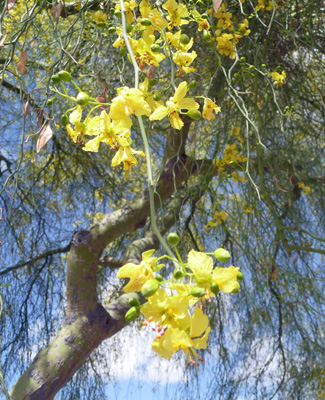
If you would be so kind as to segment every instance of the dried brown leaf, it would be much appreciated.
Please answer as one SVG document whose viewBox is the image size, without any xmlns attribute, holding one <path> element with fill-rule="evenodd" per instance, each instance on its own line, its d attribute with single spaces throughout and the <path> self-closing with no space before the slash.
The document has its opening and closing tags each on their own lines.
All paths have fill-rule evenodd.
<svg viewBox="0 0 325 400">
<path fill-rule="evenodd" d="M 4 43 L 7 36 L 7 34 L 6 34 L 1 38 L 0 43 L 0 50 L 3 46 L 4 48 Z"/>
<path fill-rule="evenodd" d="M 154 78 L 155 76 L 155 66 L 153 65 L 149 67 L 147 71 L 147 76 L 149 80 Z"/>
<path fill-rule="evenodd" d="M 48 121 L 42 129 L 39 135 L 37 142 L 37 148 L 36 150 L 38 154 L 40 151 L 47 143 L 52 137 L 53 136 L 53 132 L 50 126 L 50 121 Z"/>
<path fill-rule="evenodd" d="M 25 119 L 28 114 L 30 107 L 30 106 L 29 97 L 25 104 L 24 109 L 24 118 L 25 116 Z"/>
<path fill-rule="evenodd" d="M 62 11 L 63 8 L 62 3 L 58 3 L 56 6 L 52 7 L 51 12 L 51 14 L 53 18 L 56 22 L 58 22 L 61 15 Z"/>
<path fill-rule="evenodd" d="M 42 126 L 44 118 L 43 116 L 44 112 L 43 108 L 38 115 L 37 120 L 37 128 L 40 128 Z"/>
<path fill-rule="evenodd" d="M 27 54 L 28 49 L 22 51 L 19 56 L 19 60 L 17 64 L 17 68 L 21 75 L 25 75 L 27 73 L 27 69 L 26 66 L 28 61 Z"/>
<path fill-rule="evenodd" d="M 13 8 L 16 1 L 17 0 L 9 0 L 8 3 L 7 8 L 7 12 L 8 12 Z"/>
<path fill-rule="evenodd" d="M 222 1 L 223 0 L 213 0 L 213 7 L 215 12 L 217 13 L 221 5 Z"/>
</svg>

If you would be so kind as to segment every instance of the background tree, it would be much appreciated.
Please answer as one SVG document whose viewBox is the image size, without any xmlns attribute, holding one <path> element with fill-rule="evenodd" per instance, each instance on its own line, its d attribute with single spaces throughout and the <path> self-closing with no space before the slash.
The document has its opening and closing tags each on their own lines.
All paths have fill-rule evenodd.
<svg viewBox="0 0 325 400">
<path fill-rule="evenodd" d="M 185 2 L 189 24 L 181 25 L 182 33 L 193 39 L 193 47 L 186 52 L 197 57 L 183 63 L 171 56 L 161 42 L 159 52 L 167 57 L 152 70 L 139 49 L 140 82 L 153 77 L 159 82 L 148 90 L 161 93 L 164 101 L 174 94 L 169 84 L 174 72 L 176 87 L 183 81 L 195 81 L 187 96 L 204 96 L 214 100 L 221 109 L 214 120 L 184 118 L 182 130 L 171 129 L 168 118 L 151 121 L 144 117 L 154 171 L 155 206 L 160 233 L 176 230 L 181 238 L 180 253 L 185 260 L 190 250 L 211 251 L 222 246 L 230 251 L 233 265 L 240 266 L 245 278 L 240 295 L 218 295 L 208 306 L 212 330 L 205 355 L 207 367 L 183 371 L 190 376 L 204 375 L 204 384 L 198 379 L 187 385 L 180 383 L 174 398 L 188 398 L 188 389 L 197 398 L 286 398 L 290 399 L 321 398 L 324 394 L 324 329 L 322 325 L 324 232 L 324 185 L 322 151 L 324 144 L 324 62 L 322 6 L 318 1 L 260 1 L 223 3 L 216 14 L 208 2 Z M 104 398 L 103 388 L 109 377 L 112 360 L 104 354 L 105 343 L 119 353 L 121 343 L 103 342 L 123 328 L 125 341 L 131 333 L 124 316 L 129 306 L 115 270 L 127 262 L 140 263 L 142 252 L 156 247 L 158 256 L 164 251 L 151 227 L 146 162 L 139 157 L 129 173 L 111 165 L 115 152 L 102 142 L 97 153 L 84 152 L 82 140 L 74 144 L 61 123 L 61 115 L 73 106 L 71 102 L 54 94 L 51 76 L 60 70 L 67 69 L 83 91 L 102 102 L 110 103 L 120 86 L 134 87 L 134 72 L 122 43 L 116 43 L 121 23 L 117 5 L 107 1 L 63 2 L 5 0 L 0 7 L 1 119 L 0 173 L 1 185 L 1 293 L 3 300 L 1 319 L 1 367 L 6 383 L 11 387 L 21 374 L 12 398 L 52 398 L 64 386 L 57 399 Z M 135 25 L 141 11 L 131 2 L 126 4 L 130 37 L 137 38 L 148 27 Z M 53 137 L 37 155 L 36 144 L 48 125 L 53 130 Z M 132 125 L 132 148 L 144 149 L 139 126 Z M 33 394 L 16 394 L 21 387 Z M 166 278 L 174 268 L 167 263 Z M 169 15 L 161 3 L 158 10 Z M 204 99 L 196 98 L 202 109 Z M 174 54 L 178 45 L 169 47 Z"/>
</svg>

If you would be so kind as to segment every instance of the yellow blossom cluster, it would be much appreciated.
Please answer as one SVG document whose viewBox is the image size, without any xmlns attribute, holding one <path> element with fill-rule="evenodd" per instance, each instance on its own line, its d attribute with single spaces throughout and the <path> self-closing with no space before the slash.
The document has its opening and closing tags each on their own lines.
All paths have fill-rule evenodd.
<svg viewBox="0 0 325 400">
<path fill-rule="evenodd" d="M 118 270 L 117 278 L 130 278 L 129 283 L 122 289 L 127 293 L 141 291 L 148 301 L 141 306 L 132 298 L 129 305 L 138 304 L 130 309 L 126 315 L 126 320 L 132 320 L 141 312 L 146 319 L 143 325 L 155 324 L 156 337 L 152 345 L 153 350 L 163 358 L 170 359 L 178 350 L 182 350 L 186 355 L 188 364 L 195 364 L 199 361 L 204 361 L 196 351 L 206 348 L 210 330 L 208 317 L 204 312 L 204 302 L 211 299 L 220 291 L 227 293 L 238 293 L 240 289 L 238 279 L 243 279 L 238 267 L 231 266 L 226 268 L 218 266 L 214 268 L 213 263 L 213 258 L 204 253 L 191 250 L 186 264 L 179 260 L 179 268 L 180 276 L 176 276 L 175 271 L 172 279 L 163 281 L 160 274 L 156 280 L 154 274 L 165 266 L 157 264 L 160 259 L 152 256 L 154 249 L 143 254 L 142 261 L 139 265 L 129 263 Z M 224 262 L 230 259 L 230 255 L 225 249 L 217 249 L 214 254 L 218 261 Z"/>
</svg>

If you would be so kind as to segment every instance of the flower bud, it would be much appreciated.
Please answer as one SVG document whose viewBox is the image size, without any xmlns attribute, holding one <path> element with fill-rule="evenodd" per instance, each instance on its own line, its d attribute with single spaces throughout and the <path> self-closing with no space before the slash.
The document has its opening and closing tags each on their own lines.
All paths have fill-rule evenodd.
<svg viewBox="0 0 325 400">
<path fill-rule="evenodd" d="M 193 287 L 191 290 L 191 294 L 193 297 L 197 297 L 199 298 L 205 295 L 205 289 L 198 287 Z"/>
<path fill-rule="evenodd" d="M 167 241 L 169 245 L 173 246 L 177 246 L 178 242 L 179 244 L 180 239 L 177 233 L 173 232 L 171 234 L 170 232 L 167 238 Z"/>
<path fill-rule="evenodd" d="M 197 86 L 197 82 L 194 80 L 190 82 L 188 87 L 190 88 L 188 89 L 195 89 Z"/>
<path fill-rule="evenodd" d="M 158 274 L 157 275 L 156 273 L 155 278 L 158 282 L 162 282 L 163 280 L 163 279 L 162 275 Z"/>
<path fill-rule="evenodd" d="M 135 298 L 131 298 L 128 300 L 128 304 L 132 307 L 136 307 L 140 306 L 140 305 L 139 301 Z"/>
<path fill-rule="evenodd" d="M 189 110 L 186 114 L 191 118 L 195 120 L 201 119 L 201 112 L 198 110 L 190 109 L 192 110 Z"/>
<path fill-rule="evenodd" d="M 127 49 L 125 45 L 122 45 L 120 48 L 119 52 L 120 56 L 121 56 L 123 57 L 126 53 Z"/>
<path fill-rule="evenodd" d="M 62 71 L 61 71 L 57 74 L 61 81 L 67 82 L 71 81 L 71 77 L 70 73 L 64 70 Z"/>
<path fill-rule="evenodd" d="M 190 41 L 190 39 L 188 35 L 184 34 L 183 33 L 180 37 L 179 42 L 183 45 L 187 45 Z"/>
<path fill-rule="evenodd" d="M 238 272 L 237 279 L 237 280 L 241 281 L 244 280 L 244 276 L 242 272 Z"/>
<path fill-rule="evenodd" d="M 205 40 L 207 41 L 211 39 L 211 34 L 208 30 L 204 29 L 203 34 L 204 41 Z"/>
<path fill-rule="evenodd" d="M 110 34 L 111 34 L 116 32 L 116 27 L 114 26 L 112 26 L 108 28 L 107 32 Z"/>
<path fill-rule="evenodd" d="M 114 14 L 117 18 L 121 18 L 122 16 L 122 12 L 120 10 L 116 10 L 115 9 Z"/>
<path fill-rule="evenodd" d="M 151 279 L 144 283 L 144 284 L 141 289 L 141 292 L 143 296 L 147 298 L 152 296 L 152 295 L 156 293 L 156 292 L 159 288 L 159 282 L 155 279 Z"/>
<path fill-rule="evenodd" d="M 221 248 L 217 248 L 219 249 L 215 250 L 214 255 L 218 261 L 222 262 L 226 262 L 230 260 L 230 253 L 226 250 Z"/>
<path fill-rule="evenodd" d="M 65 113 L 63 116 L 62 114 L 61 120 L 61 124 L 64 126 L 68 125 L 69 121 L 69 119 L 67 115 Z"/>
<path fill-rule="evenodd" d="M 151 78 L 153 79 L 150 79 L 148 83 L 149 87 L 149 88 L 156 85 L 158 82 L 159 81 L 155 78 Z"/>
<path fill-rule="evenodd" d="M 80 92 L 77 97 L 77 101 L 76 99 L 77 104 L 83 107 L 87 106 L 89 101 L 89 97 L 87 93 L 83 92 Z"/>
<path fill-rule="evenodd" d="M 159 92 L 155 92 L 153 96 L 153 99 L 156 101 L 160 101 L 162 97 L 161 93 Z"/>
<path fill-rule="evenodd" d="M 220 289 L 219 290 L 219 286 L 215 283 L 213 282 L 210 286 L 210 290 L 211 288 L 212 293 L 217 294 L 218 294 Z"/>
<path fill-rule="evenodd" d="M 161 47 L 157 44 L 152 44 L 151 49 L 151 51 L 155 52 L 159 52 L 159 51 Z"/>
<path fill-rule="evenodd" d="M 125 319 L 127 322 L 131 322 L 133 320 L 139 315 L 140 311 L 139 307 L 135 307 L 135 306 L 129 309 L 125 315 Z"/>
<path fill-rule="evenodd" d="M 51 79 L 53 84 L 57 84 L 61 82 L 59 81 L 61 81 L 59 76 L 57 75 L 52 75 Z"/>
<path fill-rule="evenodd" d="M 173 273 L 173 278 L 177 280 L 182 278 L 183 274 L 182 270 L 178 268 L 175 268 L 174 272 Z"/>
<path fill-rule="evenodd" d="M 152 21 L 148 18 L 143 18 L 140 20 L 140 24 L 144 26 L 150 26 L 152 25 Z"/>
</svg>

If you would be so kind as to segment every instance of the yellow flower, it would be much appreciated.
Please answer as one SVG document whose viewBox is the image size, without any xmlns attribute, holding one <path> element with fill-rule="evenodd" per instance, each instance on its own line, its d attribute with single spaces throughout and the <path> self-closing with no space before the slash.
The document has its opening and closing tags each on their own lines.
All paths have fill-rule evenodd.
<svg viewBox="0 0 325 400">
<path fill-rule="evenodd" d="M 137 7 L 137 3 L 133 0 L 129 1 L 131 2 L 124 2 L 125 12 L 126 10 L 126 16 L 127 22 L 131 24 L 133 20 L 133 14 L 132 10 L 136 7 Z M 117 4 L 115 7 L 116 10 L 121 10 L 120 4 Z"/>
<path fill-rule="evenodd" d="M 281 87 L 285 84 L 284 80 L 286 77 L 286 75 L 284 69 L 280 75 L 278 72 L 272 72 L 271 75 L 274 81 L 275 86 L 276 85 L 278 84 L 280 88 Z"/>
<path fill-rule="evenodd" d="M 220 112 L 221 110 L 221 108 L 216 105 L 211 99 L 207 98 L 205 98 L 205 100 L 203 110 L 203 114 L 202 114 L 204 119 L 212 120 L 215 119 L 215 115 L 213 113 L 214 110 L 216 114 Z"/>
<path fill-rule="evenodd" d="M 251 207 L 247 207 L 245 210 L 245 213 L 249 214 L 248 213 L 254 214 L 253 213 L 253 209 Z"/>
<path fill-rule="evenodd" d="M 245 34 L 243 35 L 250 35 L 248 34 L 252 31 L 251 30 L 246 28 L 249 26 L 249 23 L 247 19 L 244 19 L 243 23 L 239 24 L 239 30 L 243 33 Z"/>
<path fill-rule="evenodd" d="M 71 138 L 75 143 L 80 140 L 83 140 L 86 133 L 86 131 L 87 127 L 86 122 L 81 122 L 82 112 L 82 108 L 79 106 L 71 113 L 69 117 L 69 121 L 75 126 L 74 130 L 70 124 L 69 123 L 66 127 L 68 133 Z"/>
<path fill-rule="evenodd" d="M 115 121 L 112 122 L 106 112 L 107 111 L 102 111 L 100 116 L 95 117 L 91 119 L 87 125 L 87 130 L 86 134 L 91 135 L 97 136 L 97 137 L 88 141 L 83 149 L 83 150 L 87 151 L 98 152 L 98 149 L 101 142 L 103 142 L 109 145 L 113 148 L 118 145 L 118 139 L 117 134 L 121 134 L 125 137 L 125 134 L 129 132 L 129 127 L 119 124 Z"/>
<path fill-rule="evenodd" d="M 129 146 L 121 146 L 118 151 L 115 155 L 113 159 L 111 164 L 113 167 L 119 165 L 122 161 L 124 165 L 124 170 L 128 170 L 134 165 L 137 163 L 137 158 L 136 160 L 135 154 L 142 155 L 140 156 L 145 157 L 145 154 L 141 151 L 137 151 L 133 149 Z"/>
<path fill-rule="evenodd" d="M 168 296 L 166 292 L 162 289 L 158 289 L 158 291 L 154 295 L 149 298 L 147 303 L 141 307 L 141 312 L 147 320 L 151 319 L 155 322 L 160 322 L 160 324 L 165 326 L 170 327 L 178 328 L 183 330 L 188 328 L 190 324 L 190 319 L 187 314 L 188 307 L 189 303 L 188 297 L 179 295 L 173 296 Z"/>
<path fill-rule="evenodd" d="M 107 15 L 100 10 L 96 11 L 95 13 L 91 13 L 91 15 L 94 21 L 98 23 L 99 22 L 105 22 L 107 19 Z"/>
<path fill-rule="evenodd" d="M 173 354 L 179 350 L 183 350 L 187 357 L 188 363 L 195 363 L 197 359 L 201 359 L 194 349 L 206 349 L 208 337 L 210 331 L 210 327 L 208 327 L 208 318 L 200 308 L 195 308 L 190 324 L 190 329 L 189 333 L 176 328 L 168 328 L 164 334 L 156 339 L 155 340 L 152 345 L 153 350 L 163 358 L 170 359 Z"/>
<path fill-rule="evenodd" d="M 127 285 L 123 288 L 124 292 L 128 293 L 133 292 L 140 291 L 144 283 L 148 280 L 153 278 L 153 270 L 157 264 L 157 257 L 146 257 L 144 252 L 142 258 L 140 265 L 132 264 L 134 263 L 129 263 L 120 268 L 117 274 L 117 278 L 131 278 Z"/>
<path fill-rule="evenodd" d="M 187 92 L 187 82 L 182 82 L 178 87 L 175 92 L 174 98 L 172 96 L 169 101 L 166 102 L 167 107 L 163 106 L 158 107 L 149 118 L 151 120 L 160 120 L 169 115 L 171 126 L 176 129 L 180 130 L 184 124 L 179 115 L 179 112 L 184 109 L 186 110 L 197 109 L 199 108 L 199 104 L 194 101 L 193 99 L 187 98 L 185 96 Z"/>
<path fill-rule="evenodd" d="M 188 266 L 194 274 L 197 285 L 204 288 L 209 289 L 212 277 L 213 263 L 213 259 L 209 256 L 204 253 L 191 250 L 188 256 Z"/>
<path fill-rule="evenodd" d="M 140 67 L 144 67 L 144 64 L 153 65 L 158 66 L 159 64 L 165 57 L 162 53 L 156 52 L 151 52 L 151 47 L 155 40 L 155 35 L 148 35 L 143 38 L 137 40 L 130 38 L 130 43 L 135 57 L 137 61 L 140 65 Z"/>
<path fill-rule="evenodd" d="M 224 222 L 228 217 L 225 211 L 223 209 L 221 213 L 217 211 L 215 212 L 214 217 L 217 221 L 218 224 L 221 224 L 223 220 Z"/>
<path fill-rule="evenodd" d="M 220 267 L 216 267 L 213 272 L 212 275 L 213 282 L 216 283 L 221 291 L 228 293 L 233 292 L 231 291 L 240 289 L 240 286 L 237 280 L 238 273 L 239 271 L 239 267 L 229 266 L 231 267 L 226 268 Z"/>
<path fill-rule="evenodd" d="M 216 38 L 217 42 L 217 48 L 220 53 L 230 57 L 232 59 L 236 58 L 235 46 L 231 39 L 233 39 L 233 35 L 224 33 L 222 35 Z"/>
<path fill-rule="evenodd" d="M 161 6 L 163 8 L 169 12 L 170 24 L 171 26 L 175 26 L 179 27 L 180 25 L 187 24 L 190 22 L 185 19 L 183 19 L 188 17 L 188 11 L 187 7 L 183 4 L 179 4 L 174 0 L 169 0 Z"/>
<path fill-rule="evenodd" d="M 312 189 L 308 186 L 306 186 L 305 189 L 305 194 L 308 195 L 310 194 L 311 190 Z"/>
<path fill-rule="evenodd" d="M 197 56 L 197 54 L 194 50 L 190 53 L 185 52 L 181 50 L 178 50 L 173 56 L 173 60 L 179 67 L 179 72 L 183 71 L 186 73 L 192 72 L 196 70 L 195 68 L 189 67 L 189 66 L 194 60 Z"/>
<path fill-rule="evenodd" d="M 134 114 L 138 116 L 141 115 L 145 115 L 150 116 L 151 111 L 149 106 L 144 99 L 144 96 L 141 90 L 133 88 L 123 87 L 117 90 L 118 94 L 118 97 L 115 97 L 112 101 L 109 116 L 112 120 L 123 121 L 123 124 L 130 127 L 132 126 L 130 115 Z"/>
<path fill-rule="evenodd" d="M 142 18 L 149 18 L 151 21 L 153 26 L 159 28 L 159 29 L 163 29 L 167 28 L 168 24 L 167 19 L 163 18 L 159 11 L 156 9 L 152 9 L 151 7 L 146 0 L 142 0 L 139 6 L 140 11 Z M 146 27 L 145 31 L 149 29 L 152 27 Z"/>
</svg>

